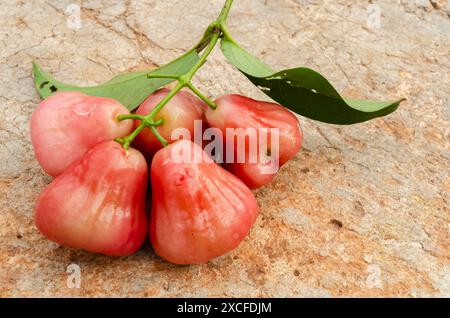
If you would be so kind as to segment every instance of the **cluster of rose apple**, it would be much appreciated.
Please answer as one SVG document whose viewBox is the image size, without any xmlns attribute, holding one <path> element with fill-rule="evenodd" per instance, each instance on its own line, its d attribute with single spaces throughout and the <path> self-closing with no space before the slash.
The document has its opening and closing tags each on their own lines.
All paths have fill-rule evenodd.
<svg viewBox="0 0 450 318">
<path fill-rule="evenodd" d="M 31 134 L 36 157 L 45 171 L 55 178 L 38 198 L 35 210 L 35 221 L 39 230 L 51 240 L 63 245 L 109 255 L 129 255 L 141 247 L 148 234 L 155 252 L 168 261 L 179 264 L 194 264 L 207 262 L 236 248 L 248 233 L 258 216 L 258 206 L 252 190 L 270 183 L 281 166 L 294 157 L 301 147 L 302 135 L 297 117 L 287 109 L 312 119 L 328 123 L 346 125 L 359 123 L 392 113 L 404 99 L 393 101 L 367 101 L 343 98 L 322 75 L 311 69 L 300 67 L 277 72 L 243 49 L 232 36 L 226 24 L 233 0 L 226 0 L 220 14 L 207 28 L 198 44 L 178 58 L 150 72 L 138 72 L 118 75 L 108 82 L 92 87 L 80 87 L 56 81 L 34 63 L 33 70 L 36 89 L 44 100 L 32 115 Z M 193 85 L 192 79 L 219 42 L 223 55 L 258 88 L 281 105 L 259 101 L 237 95 L 225 95 L 213 102 Z M 174 88 L 156 90 L 176 80 Z M 181 90 L 190 89 L 196 96 Z"/>
<path fill-rule="evenodd" d="M 205 262 L 235 249 L 248 233 L 258 216 L 258 206 L 252 190 L 270 183 L 276 172 L 267 173 L 267 161 L 260 155 L 256 161 L 248 161 L 251 148 L 248 142 L 241 148 L 236 144 L 241 136 L 246 138 L 248 129 L 270 129 L 267 138 L 257 137 L 257 152 L 271 154 L 271 128 L 277 131 L 277 160 L 280 167 L 294 157 L 301 147 L 302 135 L 297 117 L 279 104 L 259 101 L 237 95 L 225 95 L 215 101 L 216 109 L 210 108 L 201 100 L 187 92 L 180 90 L 154 118 L 159 124 L 136 130 L 140 123 L 124 106 L 114 99 L 90 96 L 77 92 L 59 92 L 45 99 L 33 113 L 31 121 L 31 136 L 36 158 L 44 170 L 54 178 L 39 196 L 35 209 L 35 221 L 39 230 L 49 239 L 63 245 L 102 254 L 119 256 L 132 254 L 141 247 L 148 235 L 155 252 L 167 261 L 178 264 L 196 264 Z M 223 155 L 234 159 L 218 165 L 206 150 L 204 143 L 195 143 L 189 138 L 173 140 L 173 131 L 182 127 L 194 135 L 195 121 L 202 121 L 204 127 L 212 127 L 222 133 Z M 134 115 L 149 114 L 168 93 L 169 89 L 160 89 L 143 102 Z M 123 146 L 123 138 L 135 132 L 132 148 Z M 190 153 L 190 160 L 177 160 L 175 154 Z M 164 147 L 157 136 L 162 137 L 170 143 Z M 226 129 L 235 129 L 235 135 L 226 134 Z M 244 151 L 244 161 L 236 159 L 241 156 Z M 117 120 L 121 116 L 128 120 Z"/>
</svg>

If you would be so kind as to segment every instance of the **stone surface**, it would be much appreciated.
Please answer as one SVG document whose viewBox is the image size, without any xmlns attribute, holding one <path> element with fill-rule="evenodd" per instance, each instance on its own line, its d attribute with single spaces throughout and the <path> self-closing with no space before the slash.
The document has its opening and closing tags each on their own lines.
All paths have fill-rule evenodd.
<svg viewBox="0 0 450 318">
<path fill-rule="evenodd" d="M 77 1 L 1 1 L 0 21 L 0 145 L 0 296 L 307 296 L 450 296 L 450 82 L 450 5 L 445 1 L 381 0 L 377 1 L 325 0 L 256 0 L 236 1 L 229 19 L 229 27 L 239 42 L 270 65 L 279 69 L 303 65 L 314 68 L 328 77 L 342 93 L 352 97 L 382 99 L 409 98 L 398 111 L 388 117 L 349 127 L 339 127 L 302 119 L 305 138 L 304 149 L 282 171 L 271 185 L 256 192 L 262 212 L 250 235 L 237 250 L 205 265 L 184 267 L 167 264 L 153 254 L 148 244 L 135 255 L 124 258 L 104 257 L 62 247 L 48 241 L 34 228 L 32 212 L 35 198 L 49 181 L 34 159 L 29 137 L 28 121 L 39 100 L 31 76 L 31 62 L 35 60 L 61 80 L 85 85 L 102 82 L 121 72 L 150 68 L 169 61 L 194 44 L 221 7 L 223 1 L 115 1 L 85 0 L 81 2 L 81 29 L 68 28 L 67 18 Z M 225 60 L 218 49 L 195 79 L 197 85 L 211 96 L 234 92 L 260 98 L 266 98 Z M 72 280 L 67 267 L 76 263 L 81 269 L 81 288 L 70 288 Z"/>
</svg>

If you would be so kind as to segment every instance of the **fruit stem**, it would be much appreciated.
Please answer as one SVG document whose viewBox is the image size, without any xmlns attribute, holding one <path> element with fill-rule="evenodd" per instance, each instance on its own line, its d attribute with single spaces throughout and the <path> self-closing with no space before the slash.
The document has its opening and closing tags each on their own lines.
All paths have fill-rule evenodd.
<svg viewBox="0 0 450 318">
<path fill-rule="evenodd" d="M 155 136 L 160 142 L 165 148 L 168 144 L 167 140 L 165 140 L 154 126 L 151 126 L 150 128 L 152 132 Z"/>
<path fill-rule="evenodd" d="M 189 81 L 190 82 L 187 82 L 185 86 L 187 87 L 195 94 L 201 99 L 213 110 L 217 109 L 217 105 L 202 93 Z M 175 79 L 179 81 L 180 81 L 180 76 L 176 75 L 158 74 L 153 74 L 149 73 L 151 74 L 147 74 L 147 78 L 164 78 Z"/>
<path fill-rule="evenodd" d="M 165 96 L 149 114 L 144 117 L 147 120 L 152 120 L 165 105 L 186 85 L 179 80 L 176 86 L 166 95 Z"/>
<path fill-rule="evenodd" d="M 225 24 L 226 22 L 233 3 L 233 0 L 227 0 L 223 7 L 221 12 L 216 22 L 220 25 Z"/>
<path fill-rule="evenodd" d="M 208 98 L 201 93 L 191 82 L 188 82 L 187 85 L 188 88 L 193 92 L 201 99 L 213 110 L 217 109 L 217 105 Z"/>
<path fill-rule="evenodd" d="M 136 114 L 127 114 L 125 115 L 120 115 L 116 118 L 120 121 L 130 119 L 134 119 L 141 120 L 141 124 L 129 135 L 123 138 L 117 138 L 113 140 L 122 145 L 124 149 L 128 150 L 132 142 L 143 129 L 147 127 L 150 127 L 152 131 L 161 143 L 164 145 L 165 140 L 159 133 L 155 127 L 160 126 L 165 122 L 161 119 L 155 121 L 146 119 L 145 116 Z"/>
<path fill-rule="evenodd" d="M 141 120 L 141 123 L 128 137 L 115 139 L 118 142 L 127 150 L 132 142 L 144 128 L 149 127 L 156 138 L 160 141 L 163 146 L 167 146 L 168 142 L 161 136 L 155 127 L 156 122 L 152 120 L 158 113 L 182 88 L 187 87 L 191 90 L 214 110 L 218 107 L 205 96 L 191 83 L 192 79 L 196 73 L 203 65 L 206 61 L 208 57 L 214 49 L 225 28 L 225 24 L 234 0 L 226 0 L 224 6 L 217 19 L 209 25 L 202 39 L 194 48 L 198 52 L 204 51 L 199 59 L 190 70 L 181 76 L 162 74 L 148 74 L 147 78 L 165 78 L 179 80 L 176 85 L 156 106 L 149 114 L 145 116 L 132 114 L 119 116 L 118 120 L 133 119 Z"/>
<path fill-rule="evenodd" d="M 136 114 L 122 114 L 124 115 L 119 115 L 117 118 L 118 121 L 121 121 L 129 119 L 134 119 L 143 120 L 143 118 L 144 116 Z"/>
<path fill-rule="evenodd" d="M 127 150 L 128 150 L 131 144 L 131 143 L 137 136 L 145 127 L 145 125 L 141 123 L 131 134 L 123 138 L 116 138 L 115 141 L 121 144 L 124 149 Z"/>
</svg>

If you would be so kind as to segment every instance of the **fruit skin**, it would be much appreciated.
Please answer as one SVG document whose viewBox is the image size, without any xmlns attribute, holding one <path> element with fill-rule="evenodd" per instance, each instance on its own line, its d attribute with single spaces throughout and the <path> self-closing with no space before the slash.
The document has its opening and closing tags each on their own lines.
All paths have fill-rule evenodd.
<svg viewBox="0 0 450 318">
<path fill-rule="evenodd" d="M 145 206 L 145 199 L 147 188 L 148 171 L 146 162 L 142 154 L 136 150 L 131 148 L 127 152 L 118 143 L 110 141 L 99 144 L 90 150 L 79 162 L 74 164 L 58 177 L 53 180 L 40 195 L 35 206 L 35 223 L 40 232 L 53 241 L 66 246 L 83 249 L 91 252 L 117 256 L 133 254 L 141 246 L 145 239 L 148 227 Z"/>
<path fill-rule="evenodd" d="M 116 119 L 119 114 L 129 114 L 128 110 L 121 104 L 113 99 L 89 96 L 79 92 L 59 92 L 45 99 L 32 114 L 30 127 L 31 133 L 31 138 L 36 158 L 46 173 L 54 177 L 58 176 L 73 163 L 80 159 L 89 149 L 101 142 L 128 135 L 132 130 L 133 126 L 132 121 L 128 120 L 120 122 Z"/>
<path fill-rule="evenodd" d="M 151 176 L 153 193 L 150 223 L 150 239 L 154 249 L 157 254 L 168 261 L 177 264 L 200 264 L 226 253 L 236 248 L 248 233 L 255 221 L 259 210 L 255 197 L 244 183 L 212 161 L 203 151 L 200 146 L 186 140 L 181 140 L 155 153 L 151 168 Z M 174 147 L 178 147 L 184 150 L 189 149 L 195 158 L 204 158 L 202 163 L 177 163 L 171 157 L 171 152 Z"/>
<path fill-rule="evenodd" d="M 157 127 L 158 132 L 170 143 L 177 141 L 171 139 L 171 135 L 174 129 L 179 128 L 185 128 L 190 132 L 191 140 L 194 138 L 194 120 L 204 120 L 204 111 L 207 107 L 206 104 L 195 96 L 185 91 L 181 91 L 176 94 L 154 118 L 155 121 L 162 118 L 164 121 L 163 125 Z M 157 151 L 162 148 L 162 145 L 154 135 L 150 129 L 146 128 L 138 135 L 133 144 L 133 146 L 140 150 L 148 159 Z M 136 113 L 142 115 L 148 115 L 154 108 L 170 91 L 170 89 L 162 88 L 151 95 L 145 100 L 137 110 Z M 135 128 L 139 125 L 141 121 L 135 120 Z"/>
<path fill-rule="evenodd" d="M 234 163 L 226 163 L 224 167 L 237 176 L 252 189 L 261 187 L 271 182 L 275 174 L 267 174 L 263 173 L 263 168 L 271 166 L 269 163 L 265 163 L 258 158 L 257 163 L 250 163 L 248 159 L 243 163 L 238 163 L 236 159 L 236 139 L 232 140 L 226 140 L 226 128 L 253 128 L 257 129 L 262 128 L 279 128 L 279 168 L 293 158 L 300 149 L 302 144 L 303 135 L 297 118 L 285 108 L 277 104 L 268 102 L 260 101 L 238 95 L 224 95 L 216 100 L 217 110 L 207 109 L 205 115 L 207 121 L 210 126 L 218 128 L 224 137 L 226 143 L 234 143 Z M 246 142 L 246 151 L 248 154 L 248 142 Z M 271 140 L 271 136 L 269 132 L 267 140 Z"/>
</svg>

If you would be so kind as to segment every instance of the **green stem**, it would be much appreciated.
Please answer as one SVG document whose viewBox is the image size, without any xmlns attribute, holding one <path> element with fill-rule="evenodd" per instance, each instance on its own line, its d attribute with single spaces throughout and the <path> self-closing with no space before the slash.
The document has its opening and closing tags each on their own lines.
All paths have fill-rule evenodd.
<svg viewBox="0 0 450 318">
<path fill-rule="evenodd" d="M 144 116 L 143 115 L 133 114 L 122 114 L 124 115 L 119 115 L 117 118 L 118 121 L 121 121 L 131 119 L 143 120 Z"/>
<path fill-rule="evenodd" d="M 233 0 L 227 0 L 217 20 L 217 23 L 218 21 L 219 25 L 224 24 L 226 23 L 231 7 L 233 3 Z"/>
<path fill-rule="evenodd" d="M 168 143 L 162 136 L 154 126 L 151 126 L 150 128 L 152 132 L 155 136 L 160 142 L 164 147 L 168 145 Z"/>
<path fill-rule="evenodd" d="M 201 55 L 199 60 L 194 65 L 189 72 L 188 72 L 184 75 L 181 76 L 179 80 L 180 82 L 184 82 L 185 87 L 187 83 L 191 81 L 196 72 L 201 68 L 206 61 L 206 60 L 215 47 L 219 38 L 220 38 L 221 32 L 219 25 L 218 25 L 217 29 L 214 30 L 214 33 L 209 44 L 206 48 L 202 55 Z"/>
<path fill-rule="evenodd" d="M 163 125 L 164 121 L 162 118 L 160 119 L 156 120 L 158 121 L 153 121 L 153 125 L 152 123 L 151 127 L 157 127 Z"/>
<path fill-rule="evenodd" d="M 156 121 L 146 119 L 146 116 L 137 114 L 122 114 L 124 115 L 119 115 L 117 118 L 118 121 L 128 120 L 129 119 L 133 119 L 143 121 L 145 122 L 145 126 L 149 126 L 147 127 L 154 126 L 154 127 L 161 126 L 163 123 L 163 119 L 160 119 Z"/>
<path fill-rule="evenodd" d="M 126 137 L 122 139 L 115 139 L 115 141 L 121 143 L 124 149 L 128 150 L 132 142 L 137 136 L 145 127 L 145 126 L 142 122 L 131 134 Z"/>
<path fill-rule="evenodd" d="M 145 116 L 146 121 L 147 120 L 152 120 L 165 105 L 185 86 L 180 80 L 175 87 L 166 95 L 149 114 Z"/>
<path fill-rule="evenodd" d="M 191 82 L 188 82 L 187 85 L 189 89 L 193 92 L 201 99 L 213 110 L 217 109 L 217 105 L 208 98 L 201 93 Z"/>
<path fill-rule="evenodd" d="M 128 149 L 131 143 L 144 128 L 149 127 L 157 139 L 161 142 L 163 146 L 167 146 L 168 142 L 161 136 L 155 127 L 153 119 L 158 113 L 182 88 L 187 87 L 191 89 L 196 95 L 204 101 L 214 110 L 218 107 L 206 97 L 196 88 L 192 85 L 191 80 L 196 73 L 203 65 L 215 47 L 224 30 L 226 30 L 225 24 L 234 0 L 227 0 L 221 12 L 216 20 L 206 30 L 202 39 L 194 48 L 198 52 L 204 51 L 203 52 L 199 59 L 189 71 L 180 76 L 164 74 L 148 74 L 147 78 L 165 78 L 179 80 L 176 85 L 156 106 L 148 115 L 139 117 L 132 115 L 128 118 L 122 117 L 125 119 L 138 119 L 142 120 L 141 124 L 129 135 L 127 137 L 120 139 L 116 139 L 116 141 L 122 144 L 125 149 Z"/>
</svg>

